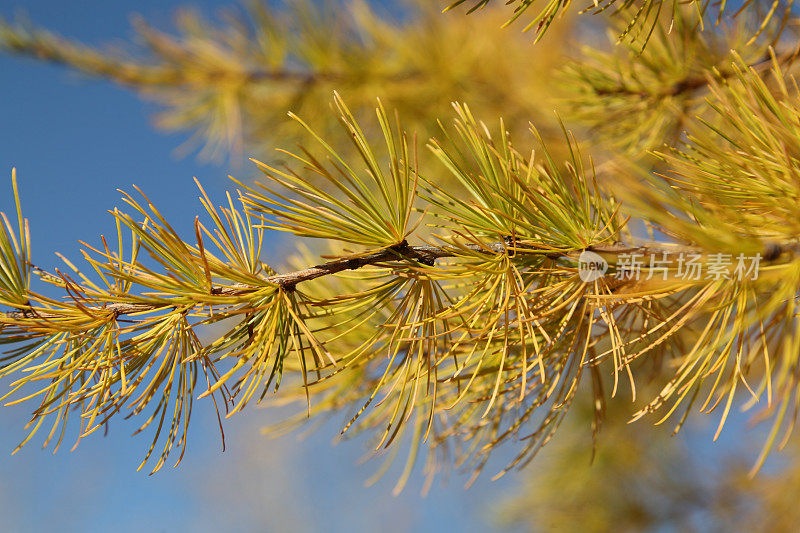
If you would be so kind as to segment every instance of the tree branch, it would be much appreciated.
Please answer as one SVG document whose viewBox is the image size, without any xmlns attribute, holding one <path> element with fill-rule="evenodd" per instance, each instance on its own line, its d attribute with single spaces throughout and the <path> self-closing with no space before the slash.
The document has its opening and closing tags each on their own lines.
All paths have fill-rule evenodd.
<svg viewBox="0 0 800 533">
<path fill-rule="evenodd" d="M 196 69 L 190 70 L 169 63 L 165 60 L 160 62 L 132 59 L 101 52 L 95 49 L 58 36 L 36 32 L 26 33 L 6 25 L 0 21 L 0 43 L 0 49 L 22 56 L 32 57 L 48 63 L 76 68 L 88 75 L 111 80 L 124 85 L 146 87 L 158 86 L 172 88 L 182 86 L 202 86 L 227 82 L 248 83 L 271 82 L 296 83 L 305 86 L 321 83 L 341 83 L 353 77 L 350 73 L 332 70 L 314 70 L 310 68 L 247 68 L 196 65 Z M 400 72 L 376 74 L 375 78 L 387 83 L 396 83 L 420 78 L 423 73 L 414 69 Z"/>
<path fill-rule="evenodd" d="M 687 95 L 706 88 L 713 78 L 706 76 L 689 76 L 656 92 L 650 92 L 646 90 L 635 90 L 625 86 L 621 86 L 610 88 L 595 88 L 594 93 L 599 96 L 635 96 L 643 99 L 652 97 L 659 98 L 673 97 Z M 786 65 L 794 61 L 800 52 L 800 45 L 775 56 L 778 65 Z M 758 60 L 747 66 L 760 71 L 767 69 L 772 66 L 772 56 L 768 53 Z M 721 69 L 718 74 L 718 80 L 728 80 L 736 74 L 736 70 L 728 69 Z"/>
<path fill-rule="evenodd" d="M 286 291 L 293 291 L 297 284 L 340 272 L 393 261 L 412 261 L 432 266 L 436 259 L 460 256 L 464 249 L 489 255 L 498 255 L 518 250 L 538 252 L 554 260 L 568 258 L 576 260 L 583 251 L 592 251 L 599 254 L 636 254 L 672 257 L 690 253 L 699 253 L 700 249 L 684 246 L 643 245 L 639 246 L 620 243 L 590 245 L 583 250 L 561 251 L 547 251 L 529 244 L 512 242 L 509 238 L 508 242 L 479 243 L 468 243 L 457 246 L 410 245 L 405 241 L 390 247 L 364 255 L 354 254 L 290 273 L 271 275 L 264 280 L 279 286 Z M 87 307 L 87 312 L 110 313 L 119 316 L 172 307 L 170 304 L 153 304 L 116 302 L 98 307 Z M 800 254 L 800 243 L 767 243 L 761 253 L 761 259 L 769 263 L 774 262 L 786 253 Z M 0 312 L 0 319 L 40 318 L 44 319 L 57 318 L 63 315 L 29 310 L 9 312 Z M 233 296 L 244 295 L 260 287 L 239 283 L 226 287 L 213 287 L 210 294 Z"/>
</svg>

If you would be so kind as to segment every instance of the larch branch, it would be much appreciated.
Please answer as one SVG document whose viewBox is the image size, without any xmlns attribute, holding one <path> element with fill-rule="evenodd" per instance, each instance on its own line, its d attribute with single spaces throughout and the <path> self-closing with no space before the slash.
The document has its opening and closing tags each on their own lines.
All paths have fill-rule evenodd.
<svg viewBox="0 0 800 533">
<path fill-rule="evenodd" d="M 436 259 L 457 257 L 468 251 L 496 255 L 519 251 L 527 253 L 539 253 L 555 260 L 567 258 L 577 259 L 581 252 L 586 251 L 612 255 L 629 254 L 655 255 L 671 257 L 689 253 L 698 253 L 699 249 L 683 246 L 647 245 L 631 245 L 619 242 L 615 243 L 591 245 L 581 250 L 555 251 L 524 243 L 514 243 L 510 239 L 506 242 L 478 243 L 466 243 L 458 246 L 410 245 L 406 241 L 368 254 L 353 254 L 294 272 L 273 275 L 265 278 L 266 282 L 280 286 L 283 290 L 293 291 L 298 284 L 325 276 L 348 270 L 356 270 L 366 266 L 398 261 L 414 262 L 432 266 Z M 170 303 L 156 304 L 115 302 L 99 307 L 88 307 L 86 312 L 112 313 L 116 316 L 131 314 L 172 307 Z M 800 244 L 794 243 L 784 244 L 768 243 L 760 254 L 765 261 L 773 262 L 786 253 L 800 254 Z M 212 295 L 235 296 L 247 294 L 261 287 L 238 283 L 230 286 L 211 288 Z M 29 310 L 0 313 L 0 319 L 11 320 L 25 318 L 58 318 L 60 314 Z"/>
</svg>

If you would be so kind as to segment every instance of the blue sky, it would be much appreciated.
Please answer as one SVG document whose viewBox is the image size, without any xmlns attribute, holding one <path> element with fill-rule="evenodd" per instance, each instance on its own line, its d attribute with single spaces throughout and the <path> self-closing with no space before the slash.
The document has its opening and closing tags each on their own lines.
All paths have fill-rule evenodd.
<svg viewBox="0 0 800 533">
<path fill-rule="evenodd" d="M 437 482 L 428 498 L 420 498 L 421 476 L 416 476 L 399 499 L 388 496 L 399 472 L 391 472 L 374 487 L 364 488 L 364 482 L 380 465 L 379 460 L 356 466 L 366 447 L 360 441 L 330 445 L 341 421 L 336 419 L 303 441 L 293 434 L 273 441 L 259 434 L 259 428 L 280 416 L 275 412 L 252 409 L 226 425 L 228 452 L 221 454 L 213 413 L 199 411 L 194 419 L 186 458 L 178 469 L 166 468 L 153 477 L 135 470 L 149 441 L 143 436 L 131 438 L 134 423 L 112 423 L 109 436 L 91 435 L 72 452 L 68 443 L 55 455 L 33 442 L 13 457 L 9 454 L 23 437 L 27 413 L 25 407 L 0 408 L 0 530 L 37 531 L 54 527 L 62 531 L 221 530 L 274 530 L 287 525 L 299 531 L 375 530 L 395 531 L 446 526 L 478 531 L 488 496 L 509 489 L 509 482 L 490 483 L 487 476 L 468 492 L 461 490 L 466 477 L 455 475 L 445 487 Z M 121 204 L 117 190 L 139 185 L 182 233 L 190 236 L 194 215 L 201 209 L 192 178 L 197 176 L 213 196 L 219 199 L 227 186 L 227 165 L 201 164 L 192 158 L 177 158 L 173 152 L 183 139 L 154 131 L 150 119 L 154 109 L 129 92 L 105 82 L 84 79 L 61 68 L 30 60 L 0 55 L 0 177 L 0 210 L 11 213 L 10 176 L 12 166 L 17 166 L 25 213 L 31 222 L 34 261 L 45 269 L 60 265 L 55 250 L 78 259 L 79 241 L 96 242 L 100 233 L 113 234 L 112 220 L 105 210 Z M 0 7 L 0 15 L 8 18 L 24 11 L 34 22 L 61 34 L 97 44 L 131 37 L 129 14 L 135 10 L 160 27 L 167 27 L 175 7 L 186 3 L 172 0 L 103 1 L 5 0 Z M 231 2 L 206 0 L 190 2 L 209 14 Z"/>
</svg>

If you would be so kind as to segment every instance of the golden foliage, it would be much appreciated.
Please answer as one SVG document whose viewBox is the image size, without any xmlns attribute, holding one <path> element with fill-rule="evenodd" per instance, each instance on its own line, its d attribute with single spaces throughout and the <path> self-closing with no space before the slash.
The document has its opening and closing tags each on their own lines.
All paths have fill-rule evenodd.
<svg viewBox="0 0 800 533">
<path fill-rule="evenodd" d="M 372 431 L 375 448 L 409 448 L 399 491 L 423 449 L 427 452 L 426 472 L 433 475 L 451 461 L 480 473 L 492 451 L 509 442 L 519 447 L 508 468 L 524 466 L 553 435 L 581 390 L 592 394 L 597 430 L 605 401 L 626 387 L 636 399 L 639 367 L 664 361 L 662 390 L 646 399 L 636 419 L 656 412 L 661 423 L 682 407 L 681 426 L 691 407 L 720 414 L 717 436 L 738 398 L 774 421 L 762 459 L 775 443 L 787 444 L 798 400 L 800 253 L 797 206 L 798 105 L 796 83 L 787 73 L 794 55 L 774 53 L 765 39 L 744 44 L 745 29 L 716 34 L 701 32 L 685 18 L 657 17 L 648 48 L 603 54 L 567 68 L 581 97 L 572 102 L 573 114 L 601 133 L 583 154 L 572 134 L 542 111 L 557 54 L 526 46 L 496 28 L 493 16 L 458 19 L 421 7 L 411 22 L 391 24 L 359 2 L 345 15 L 334 9 L 331 25 L 342 27 L 330 41 L 321 21 L 330 13 L 300 3 L 286 12 L 252 7 L 249 26 L 234 18 L 220 28 L 184 14 L 177 38 L 143 27 L 146 51 L 131 59 L 92 50 L 37 30 L 0 26 L 4 46 L 135 86 L 167 105 L 167 127 L 196 129 L 213 150 L 290 137 L 276 117 L 289 109 L 322 150 L 282 152 L 293 164 L 257 163 L 264 175 L 218 209 L 200 189 L 206 214 L 189 239 L 181 237 L 146 198 L 123 197 L 131 214 L 116 208 L 117 243 L 83 247 L 88 276 L 65 260 L 73 274 L 40 272 L 31 265 L 29 232 L 18 197 L 16 226 L 4 215 L 0 241 L 0 341 L 9 347 L 0 372 L 11 380 L 7 402 L 35 402 L 28 440 L 47 423 L 52 426 L 44 442 L 61 441 L 70 414 L 78 413 L 81 438 L 116 416 L 140 416 L 156 435 L 144 461 L 162 444 L 156 471 L 175 447 L 184 449 L 193 398 L 209 398 L 229 416 L 278 392 L 277 401 L 303 400 L 302 416 L 349 411 L 343 432 Z M 322 240 L 330 253 L 323 263 L 310 251 L 279 275 L 262 261 L 262 244 L 269 229 Z M 755 276 L 737 277 L 731 265 L 695 279 L 681 276 L 686 253 L 708 270 L 722 259 L 749 256 L 762 260 Z M 630 172 L 629 160 L 666 140 L 657 171 Z M 319 94 L 336 86 L 353 106 L 336 93 L 333 116 L 319 113 Z M 584 269 L 586 253 L 607 263 L 608 271 L 587 280 Z M 456 105 L 452 124 L 436 121 L 454 95 L 471 103 Z M 642 2 L 636 20 L 646 21 L 662 2 Z M 218 338 L 201 343 L 198 330 L 217 324 Z M 626 269 L 635 254 L 646 260 L 636 278 Z M 364 110 L 376 92 L 384 94 L 372 119 Z M 33 286 L 41 281 L 62 291 L 60 300 Z M 545 27 L 563 5 L 545 5 Z M 499 128 L 491 128 L 475 116 L 498 116 Z M 695 112 L 702 115 L 683 137 L 682 126 Z M 414 130 L 429 141 L 419 155 Z M 765 77 L 764 53 L 771 57 L 772 78 Z M 545 123 L 526 132 L 528 118 Z"/>
</svg>

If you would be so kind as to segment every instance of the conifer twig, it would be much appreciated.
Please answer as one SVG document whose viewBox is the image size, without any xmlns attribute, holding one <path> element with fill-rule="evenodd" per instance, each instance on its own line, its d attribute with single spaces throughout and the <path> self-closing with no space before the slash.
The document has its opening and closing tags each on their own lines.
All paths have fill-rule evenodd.
<svg viewBox="0 0 800 533">
<path fill-rule="evenodd" d="M 397 245 L 367 254 L 353 254 L 328 261 L 308 268 L 266 277 L 266 281 L 280 286 L 287 291 L 293 291 L 297 284 L 345 271 L 358 269 L 392 261 L 413 261 L 432 266 L 436 259 L 457 257 L 460 249 L 452 246 L 417 245 L 413 246 L 404 241 Z M 583 250 L 603 254 L 636 254 L 675 257 L 682 254 L 697 253 L 699 249 L 687 246 L 641 245 L 632 245 L 617 241 L 617 243 L 592 245 L 580 250 L 541 252 L 552 259 L 577 258 Z M 132 314 L 170 307 L 170 304 L 153 304 L 116 302 L 99 307 L 87 307 L 88 312 L 109 312 L 116 316 Z M 520 243 L 493 242 L 477 244 L 473 243 L 460 244 L 461 248 L 474 252 L 498 255 L 517 250 L 537 250 L 533 246 Z M 775 262 L 784 254 L 800 254 L 800 243 L 767 243 L 760 257 L 767 263 Z M 212 287 L 211 294 L 229 296 L 244 295 L 258 288 L 241 282 L 225 287 Z M 0 313 L 0 317 L 8 319 L 29 318 L 57 318 L 59 314 L 26 311 Z"/>
</svg>

